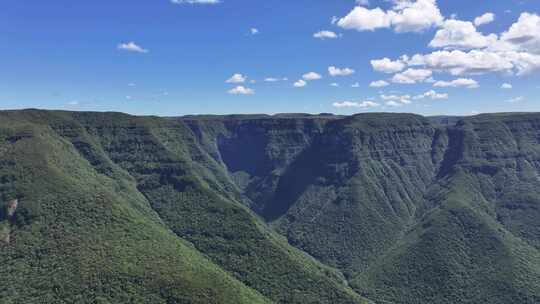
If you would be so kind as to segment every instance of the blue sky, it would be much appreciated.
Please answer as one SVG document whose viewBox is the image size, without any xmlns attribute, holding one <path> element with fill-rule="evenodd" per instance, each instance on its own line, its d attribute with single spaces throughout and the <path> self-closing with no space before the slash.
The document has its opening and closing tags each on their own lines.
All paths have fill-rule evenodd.
<svg viewBox="0 0 540 304">
<path fill-rule="evenodd" d="M 254 1 L 226 0 L 216 3 L 185 3 L 181 1 L 159 0 L 71 1 L 4 0 L 0 16 L 0 109 L 33 108 L 76 110 L 117 111 L 143 115 L 160 115 L 304 112 L 311 113 L 330 112 L 344 114 L 363 112 L 412 112 L 426 115 L 449 114 L 466 115 L 484 112 L 520 111 L 540 111 L 540 2 L 536 0 L 492 0 L 488 1 L 426 0 Z"/>
</svg>

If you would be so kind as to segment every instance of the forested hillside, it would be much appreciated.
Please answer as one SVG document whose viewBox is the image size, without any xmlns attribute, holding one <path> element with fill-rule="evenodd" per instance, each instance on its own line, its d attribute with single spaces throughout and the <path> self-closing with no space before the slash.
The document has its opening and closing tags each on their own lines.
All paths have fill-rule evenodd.
<svg viewBox="0 0 540 304">
<path fill-rule="evenodd" d="M 289 114 L 274 115 L 194 116 L 175 118 L 137 117 L 116 113 L 90 113 L 28 110 L 0 112 L 0 277 L 0 298 L 7 303 L 419 303 L 459 304 L 464 303 L 540 303 L 540 114 L 495 114 L 470 117 L 425 117 L 409 114 L 363 114 L 348 116 Z"/>
</svg>

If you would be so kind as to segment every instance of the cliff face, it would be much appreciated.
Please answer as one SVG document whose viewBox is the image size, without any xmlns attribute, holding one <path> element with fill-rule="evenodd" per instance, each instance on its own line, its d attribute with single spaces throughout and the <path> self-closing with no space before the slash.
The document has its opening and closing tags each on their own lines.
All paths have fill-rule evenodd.
<svg viewBox="0 0 540 304">
<path fill-rule="evenodd" d="M 131 284 L 129 291 L 105 289 L 106 281 L 97 280 L 91 287 L 94 297 L 106 294 L 141 299 L 146 292 L 163 301 L 184 299 L 188 302 L 213 294 L 222 298 L 216 302 L 337 303 L 364 303 L 364 297 L 381 303 L 540 303 L 540 114 L 493 114 L 466 118 L 446 117 L 427 118 L 409 114 L 364 114 L 347 117 L 324 115 L 195 116 L 178 118 L 134 117 L 120 114 L 19 111 L 0 113 L 1 156 L 0 185 L 1 201 L 8 202 L 18 199 L 18 207 L 8 220 L 5 212 L 0 215 L 0 228 L 9 227 L 10 243 L 0 247 L 2 265 L 17 265 L 0 273 L 4 277 L 10 277 L 13 269 L 25 270 L 20 278 L 41 276 L 30 266 L 38 259 L 32 254 L 18 260 L 19 253 L 38 252 L 40 256 L 54 256 L 47 267 L 60 264 L 67 268 L 86 262 L 89 268 L 71 277 L 76 283 L 63 293 L 76 295 L 78 286 L 87 286 L 93 277 Z M 159 267 L 149 277 L 133 273 L 146 258 L 171 269 Z M 141 237 L 124 231 L 140 231 L 144 238 L 167 240 L 167 244 L 153 241 L 154 252 L 140 249 Z M 115 265 L 105 268 L 100 264 L 113 249 L 129 244 L 123 254 L 115 254 Z M 0 289 L 1 298 L 32 300 L 14 294 L 17 281 Z M 186 251 L 204 270 L 184 268 Z M 42 288 L 35 279 L 28 288 L 54 291 L 53 285 Z M 181 292 L 174 288 L 175 284 L 190 287 Z M 70 249 L 51 254 L 52 247 Z M 158 292 L 161 282 L 170 287 Z M 90 240 L 97 240 L 95 247 L 88 247 Z M 211 287 L 215 280 L 225 283 Z"/>
<path fill-rule="evenodd" d="M 365 114 L 344 118 L 317 117 L 290 119 L 239 120 L 221 123 L 212 140 L 206 139 L 207 144 L 228 171 L 231 178 L 252 203 L 251 207 L 294 246 L 300 248 L 324 263 L 342 270 L 359 292 L 372 299 L 403 303 L 479 303 L 488 299 L 496 304 L 519 299 L 524 303 L 537 303 L 540 275 L 538 265 L 539 179 L 538 155 L 540 131 L 538 114 L 508 114 L 488 115 L 469 118 L 425 118 L 413 115 Z M 199 121 L 197 129 L 216 121 Z M 526 265 L 511 261 L 527 260 Z"/>
</svg>

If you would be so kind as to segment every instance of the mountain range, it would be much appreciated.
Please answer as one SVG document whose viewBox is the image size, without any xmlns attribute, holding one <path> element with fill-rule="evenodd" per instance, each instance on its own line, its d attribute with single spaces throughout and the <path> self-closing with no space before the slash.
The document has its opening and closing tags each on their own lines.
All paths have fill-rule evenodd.
<svg viewBox="0 0 540 304">
<path fill-rule="evenodd" d="M 118 113 L 48 111 L 32 109 L 0 112 L 0 303 L 240 303 L 477 304 L 540 303 L 540 113 L 503 113 L 461 117 L 427 117 L 411 114 L 369 113 L 348 116 L 296 114 L 162 117 L 141 117 Z"/>
</svg>

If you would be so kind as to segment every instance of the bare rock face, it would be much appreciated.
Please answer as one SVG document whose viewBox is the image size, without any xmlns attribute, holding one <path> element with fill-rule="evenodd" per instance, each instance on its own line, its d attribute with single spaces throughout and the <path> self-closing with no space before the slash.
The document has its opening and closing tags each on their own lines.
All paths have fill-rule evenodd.
<svg viewBox="0 0 540 304">
<path fill-rule="evenodd" d="M 9 201 L 7 208 L 7 213 L 8 219 L 11 219 L 14 215 L 17 209 L 18 205 L 18 200 L 16 199 Z"/>
<path fill-rule="evenodd" d="M 10 228 L 13 217 L 14 216 L 18 206 L 18 201 L 19 200 L 16 199 L 9 201 L 6 207 L 6 218 L 1 222 L 0 223 L 0 242 L 7 244 L 9 244 L 11 240 L 11 228 Z"/>
</svg>

